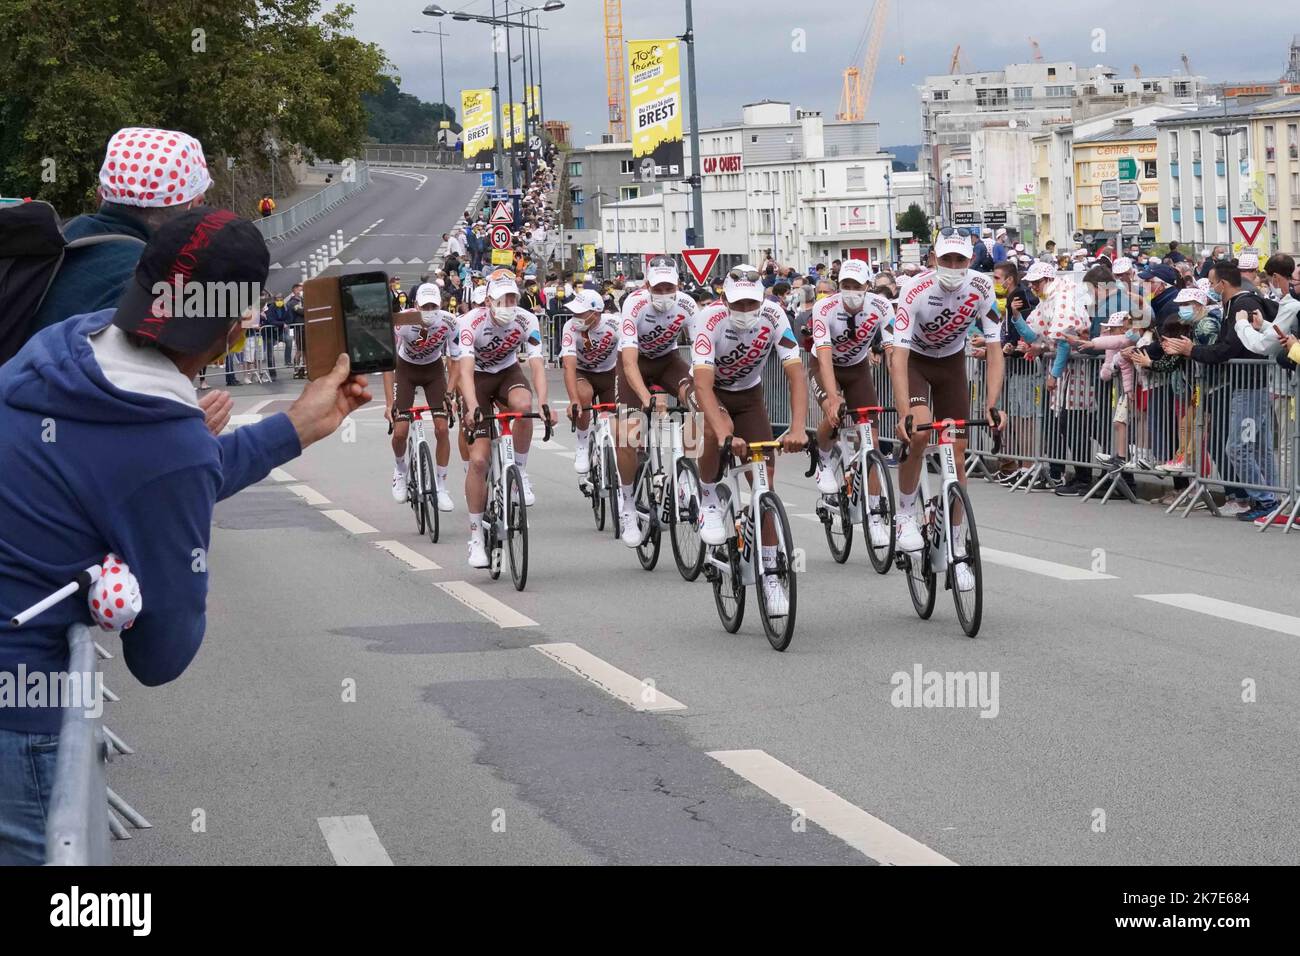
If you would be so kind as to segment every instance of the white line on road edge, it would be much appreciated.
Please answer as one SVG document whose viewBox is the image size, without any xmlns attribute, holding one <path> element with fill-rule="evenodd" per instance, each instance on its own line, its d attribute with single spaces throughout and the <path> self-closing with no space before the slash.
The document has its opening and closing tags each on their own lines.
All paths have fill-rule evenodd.
<svg viewBox="0 0 1300 956">
<path fill-rule="evenodd" d="M 352 534 L 362 534 L 377 533 L 378 529 L 361 520 L 346 510 L 338 509 L 329 509 L 319 512 L 338 524 Z"/>
<path fill-rule="evenodd" d="M 263 418 L 262 414 L 248 413 L 232 414 L 228 421 L 226 426 L 223 431 L 232 431 L 237 428 L 262 422 Z"/>
<path fill-rule="evenodd" d="M 553 451 L 561 451 L 566 450 L 566 446 L 553 440 L 549 441 L 543 441 L 537 443 L 540 448 Z"/>
<path fill-rule="evenodd" d="M 289 473 L 279 468 L 272 468 L 269 474 L 270 479 L 277 482 L 292 482 L 297 480 Z"/>
<path fill-rule="evenodd" d="M 1031 557 L 1015 553 L 998 550 L 980 546 L 980 557 L 992 563 L 1065 581 L 1090 581 L 1115 579 L 1116 576 Z"/>
<path fill-rule="evenodd" d="M 802 811 L 813 822 L 874 860 L 885 865 L 956 865 L 955 863 L 863 810 L 761 750 L 710 751 L 708 755 L 791 808 Z"/>
<path fill-rule="evenodd" d="M 261 412 L 264 407 L 277 399 L 273 398 L 269 398 L 258 402 L 246 410 L 244 414 L 252 415 Z"/>
<path fill-rule="evenodd" d="M 498 626 L 506 628 L 537 626 L 537 622 L 518 612 L 464 580 L 463 581 L 436 582 L 436 586 Z"/>
<path fill-rule="evenodd" d="M 376 541 L 375 546 L 388 552 L 409 565 L 414 569 L 419 571 L 432 570 L 441 570 L 440 566 L 425 556 L 396 540 Z"/>
<path fill-rule="evenodd" d="M 1300 618 L 1191 593 L 1175 594 L 1139 594 L 1138 598 L 1197 612 L 1239 623 L 1243 623 L 1293 636 L 1300 636 Z"/>
<path fill-rule="evenodd" d="M 367 815 L 317 818 L 318 825 L 337 864 L 341 866 L 390 866 L 394 865 L 378 837 Z"/>
<path fill-rule="evenodd" d="M 636 710 L 654 712 L 683 710 L 687 709 L 686 705 L 663 693 L 653 686 L 632 676 L 590 653 L 576 644 L 569 642 L 559 642 L 532 645 L 533 648 L 624 702 Z"/>
<path fill-rule="evenodd" d="M 310 505 L 317 505 L 330 503 L 329 499 L 313 489 L 306 485 L 300 484 L 296 485 L 289 485 L 288 490 L 302 498 Z"/>
</svg>

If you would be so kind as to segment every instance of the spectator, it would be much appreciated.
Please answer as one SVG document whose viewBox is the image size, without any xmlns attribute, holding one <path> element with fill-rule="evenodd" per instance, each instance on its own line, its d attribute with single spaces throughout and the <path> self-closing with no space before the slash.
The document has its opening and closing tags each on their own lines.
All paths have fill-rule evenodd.
<svg viewBox="0 0 1300 956">
<path fill-rule="evenodd" d="M 1171 240 L 1168 244 L 1168 251 L 1165 257 L 1166 262 L 1174 266 L 1187 261 L 1185 256 L 1179 250 L 1179 243 L 1175 240 Z"/>
<path fill-rule="evenodd" d="M 1243 252 L 1237 262 L 1241 275 L 1243 289 L 1252 292 L 1258 291 L 1260 287 L 1259 266 L 1259 257 L 1257 253 L 1251 252 Z"/>
<path fill-rule="evenodd" d="M 263 195 L 258 205 L 259 212 L 263 218 L 268 217 L 274 213 L 276 206 L 275 201 L 269 193 Z"/>
<path fill-rule="evenodd" d="M 995 240 L 992 251 L 992 257 L 995 265 L 1007 259 L 1009 251 L 1008 244 L 1008 232 L 1006 228 L 1002 227 L 997 229 L 995 233 Z"/>
<path fill-rule="evenodd" d="M 286 366 L 287 360 L 288 341 L 286 333 L 289 320 L 289 315 L 286 309 L 286 299 L 281 295 L 269 296 L 262 310 L 260 322 L 266 366 L 272 382 L 277 380 L 274 352 L 275 345 L 281 342 L 285 342 Z"/>
<path fill-rule="evenodd" d="M 138 584 L 143 606 L 121 643 L 125 664 L 144 685 L 158 685 L 178 678 L 194 657 L 204 636 L 209 537 L 214 504 L 260 479 L 336 429 L 346 415 L 370 399 L 362 378 L 349 378 L 345 355 L 332 372 L 309 385 L 288 410 L 215 439 L 207 430 L 190 381 L 208 361 L 230 349 L 240 327 L 240 302 L 227 301 L 197 317 L 177 308 L 160 314 L 152 289 L 157 282 L 229 283 L 243 291 L 265 282 L 270 254 L 254 225 L 227 211 L 207 208 L 189 211 L 155 230 L 117 307 L 77 316 L 38 332 L 0 372 L 0 458 L 19 479 L 0 482 L 0 604 L 6 619 L 75 578 L 89 563 L 111 553 L 125 562 Z M 19 707 L 0 702 L 0 865 L 42 863 L 63 701 L 44 700 Z M 92 622 L 111 611 L 74 596 L 0 639 L 0 673 L 42 674 L 53 687 L 68 668 L 67 627 Z M 43 440 L 42 420 L 58 421 L 58 442 Z"/>
<path fill-rule="evenodd" d="M 1044 251 L 1040 258 L 1045 261 L 1055 263 L 1058 259 L 1056 248 L 1056 244 L 1054 240 L 1048 240 L 1044 245 Z"/>
<path fill-rule="evenodd" d="M 1152 313 L 1152 321 L 1158 327 L 1167 319 L 1177 315 L 1178 306 L 1175 300 L 1179 289 L 1179 276 L 1175 269 L 1167 265 L 1161 264 L 1150 267 L 1139 274 L 1139 278 L 1147 283 L 1147 292 Z"/>
<path fill-rule="evenodd" d="M 401 289 L 401 278 L 395 275 L 390 277 L 389 286 L 392 311 L 401 311 L 406 309 L 407 305 L 407 294 Z"/>
<path fill-rule="evenodd" d="M 1216 245 L 1209 254 L 1205 256 L 1196 271 L 1196 277 L 1199 279 L 1208 279 L 1209 274 L 1214 262 L 1225 257 L 1226 253 L 1226 248 L 1220 245 Z"/>
<path fill-rule="evenodd" d="M 291 338 L 286 341 L 286 364 L 293 365 L 295 370 L 293 377 L 297 379 L 305 378 L 305 366 L 304 303 L 302 283 L 296 283 L 292 286 L 290 296 L 284 301 L 291 330 Z"/>
</svg>

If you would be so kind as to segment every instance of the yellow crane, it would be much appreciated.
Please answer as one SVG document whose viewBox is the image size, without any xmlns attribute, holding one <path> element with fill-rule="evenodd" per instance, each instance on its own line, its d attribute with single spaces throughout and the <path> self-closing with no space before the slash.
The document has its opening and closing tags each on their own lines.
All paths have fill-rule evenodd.
<svg viewBox="0 0 1300 956">
<path fill-rule="evenodd" d="M 1027 38 L 1033 50 L 1033 58 L 1035 62 L 1043 62 L 1044 60 L 1038 41 L 1032 37 Z"/>
<path fill-rule="evenodd" d="M 604 0 L 605 54 L 608 115 L 608 132 L 612 135 L 614 142 L 624 142 L 628 140 L 626 117 L 626 94 L 621 0 Z"/>
<path fill-rule="evenodd" d="M 875 0 L 871 19 L 857 46 L 860 51 L 865 44 L 866 50 L 862 69 L 855 65 L 843 70 L 843 83 L 839 110 L 836 115 L 837 119 L 845 121 L 860 121 L 864 119 L 869 105 L 888 11 L 888 0 Z"/>
<path fill-rule="evenodd" d="M 949 74 L 956 74 L 960 72 L 960 60 L 961 46 L 959 43 L 954 49 L 950 62 Z"/>
</svg>

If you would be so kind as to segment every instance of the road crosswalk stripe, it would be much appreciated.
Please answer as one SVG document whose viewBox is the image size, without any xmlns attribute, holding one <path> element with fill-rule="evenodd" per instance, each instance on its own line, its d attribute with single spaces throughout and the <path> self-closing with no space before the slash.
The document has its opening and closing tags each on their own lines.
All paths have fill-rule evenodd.
<svg viewBox="0 0 1300 956">
<path fill-rule="evenodd" d="M 326 817 L 317 818 L 317 822 L 336 863 L 341 866 L 393 866 L 393 862 L 380 841 L 367 815 L 352 815 L 350 816 Z"/>
<path fill-rule="evenodd" d="M 820 827 L 881 864 L 890 865 L 957 865 L 947 858 L 858 807 L 761 750 L 709 751 L 710 756 L 792 809 L 800 811 Z"/>
<path fill-rule="evenodd" d="M 269 475 L 272 480 L 278 482 L 292 482 L 297 480 L 290 473 L 280 468 L 272 468 Z"/>
<path fill-rule="evenodd" d="M 537 626 L 537 622 L 515 610 L 466 581 L 451 581 L 449 582 L 436 582 L 437 587 L 500 627 L 507 628 Z"/>
<path fill-rule="evenodd" d="M 317 505 L 331 503 L 329 499 L 307 485 L 299 484 L 287 486 L 289 491 L 302 498 L 310 505 Z"/>
<path fill-rule="evenodd" d="M 571 642 L 557 642 L 531 645 L 536 650 L 577 674 L 638 711 L 656 712 L 686 710 L 686 705 L 659 691 L 653 683 L 639 680 Z"/>
<path fill-rule="evenodd" d="M 1238 623 L 1242 623 L 1293 636 L 1300 636 L 1300 617 L 1292 616 L 1192 593 L 1172 593 L 1168 594 L 1138 594 L 1138 598 L 1204 614 Z"/>
<path fill-rule="evenodd" d="M 396 540 L 375 541 L 376 547 L 386 551 L 409 565 L 416 570 L 441 570 L 441 566 L 422 554 Z"/>
<path fill-rule="evenodd" d="M 329 518 L 346 530 L 353 534 L 362 534 L 377 533 L 378 529 L 361 520 L 346 510 L 338 509 L 326 509 L 319 512 Z"/>
</svg>

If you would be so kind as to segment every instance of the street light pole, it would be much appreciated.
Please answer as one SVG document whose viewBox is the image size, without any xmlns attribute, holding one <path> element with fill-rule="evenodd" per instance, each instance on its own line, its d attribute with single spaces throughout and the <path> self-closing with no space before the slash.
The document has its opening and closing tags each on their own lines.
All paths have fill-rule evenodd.
<svg viewBox="0 0 1300 956">
<path fill-rule="evenodd" d="M 894 220 L 894 216 L 892 204 L 892 184 L 890 171 L 886 169 L 885 176 L 885 181 L 887 192 L 887 218 L 888 234 L 886 256 L 886 268 L 892 268 L 892 233 Z"/>
<path fill-rule="evenodd" d="M 703 219 L 699 119 L 696 86 L 695 40 L 693 29 L 693 13 L 692 0 L 685 0 L 686 32 L 681 38 L 687 45 L 689 79 L 688 94 L 691 118 L 692 162 L 692 180 L 693 229 L 697 246 L 702 246 L 705 241 Z"/>
<path fill-rule="evenodd" d="M 494 62 L 494 84 L 493 88 L 494 98 L 493 108 L 500 117 L 500 102 L 499 69 L 495 28 L 494 28 L 492 43 Z M 497 171 L 503 176 L 505 172 L 504 163 L 504 137 L 505 133 L 503 128 L 500 135 L 494 138 Z M 496 19 L 496 0 L 492 0 L 492 18 Z"/>
<path fill-rule="evenodd" d="M 544 130 L 545 126 L 544 93 L 544 81 L 542 75 L 542 45 L 539 31 L 536 36 L 536 82 L 538 89 L 538 118 Z M 534 12 L 529 15 L 529 19 L 535 26 L 536 13 Z"/>
<path fill-rule="evenodd" d="M 509 99 L 507 124 L 511 132 L 510 161 L 512 190 L 517 190 L 519 186 L 519 175 L 517 159 L 517 145 L 514 140 L 513 105 L 513 71 L 511 65 L 511 49 L 510 30 L 508 25 L 504 28 L 506 44 L 507 66 L 507 92 Z M 510 5 L 509 0 L 505 0 L 505 17 L 508 23 L 510 15 Z"/>
</svg>

